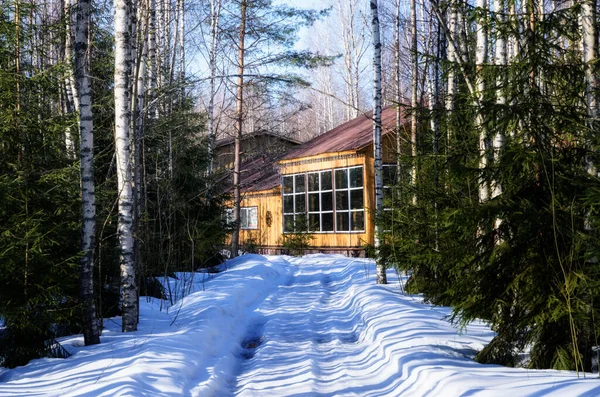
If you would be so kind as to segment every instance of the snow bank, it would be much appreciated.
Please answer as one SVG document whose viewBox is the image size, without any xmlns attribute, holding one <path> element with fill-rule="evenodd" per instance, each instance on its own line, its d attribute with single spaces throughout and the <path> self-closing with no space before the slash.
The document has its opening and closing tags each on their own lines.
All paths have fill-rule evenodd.
<svg viewBox="0 0 600 397">
<path fill-rule="evenodd" d="M 585 380 L 568 371 L 532 371 L 475 363 L 471 356 L 494 336 L 484 324 L 474 323 L 461 333 L 444 319 L 450 314 L 448 309 L 426 305 L 418 297 L 402 295 L 395 273 L 389 273 L 390 285 L 376 285 L 373 261 L 328 255 L 313 255 L 300 258 L 247 255 L 228 262 L 227 270 L 213 278 L 198 276 L 189 281 L 190 291 L 195 291 L 166 310 L 160 311 L 160 301 L 142 299 L 139 331 L 126 334 L 120 333 L 120 318 L 106 320 L 101 345 L 84 347 L 81 335 L 62 341 L 75 354 L 67 359 L 41 359 L 19 368 L 0 372 L 0 396 L 237 396 L 548 396 L 600 396 L 600 381 L 589 373 Z"/>
</svg>

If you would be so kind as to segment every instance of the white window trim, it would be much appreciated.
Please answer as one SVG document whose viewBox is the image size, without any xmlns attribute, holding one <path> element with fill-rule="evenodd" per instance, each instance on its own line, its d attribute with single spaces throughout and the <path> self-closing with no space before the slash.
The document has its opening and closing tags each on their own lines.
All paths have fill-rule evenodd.
<svg viewBox="0 0 600 397">
<path fill-rule="evenodd" d="M 243 230 L 257 230 L 258 228 L 258 207 L 256 206 L 249 206 L 247 207 L 241 207 L 240 210 L 240 229 Z M 247 214 L 251 211 L 255 211 L 256 213 L 256 224 L 253 228 L 248 226 L 244 227 L 242 221 L 242 212 L 246 212 L 247 213 L 246 218 L 247 220 L 252 218 Z"/>
</svg>

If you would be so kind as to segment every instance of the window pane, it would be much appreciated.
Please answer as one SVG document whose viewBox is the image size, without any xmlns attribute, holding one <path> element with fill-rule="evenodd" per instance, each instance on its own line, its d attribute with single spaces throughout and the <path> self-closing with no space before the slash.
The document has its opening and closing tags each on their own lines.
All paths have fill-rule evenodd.
<svg viewBox="0 0 600 397">
<path fill-rule="evenodd" d="M 336 189 L 342 189 L 347 188 L 347 169 L 343 169 L 339 170 L 335 170 L 335 185 Z"/>
<path fill-rule="evenodd" d="M 339 210 L 347 210 L 348 208 L 348 191 L 336 191 L 336 209 Z"/>
<path fill-rule="evenodd" d="M 319 211 L 319 193 L 310 193 L 309 196 L 309 206 L 308 208 L 309 212 L 315 212 Z"/>
<path fill-rule="evenodd" d="M 284 232 L 293 232 L 294 230 L 294 216 L 292 215 L 284 215 Z"/>
<path fill-rule="evenodd" d="M 363 180 L 362 167 L 356 167 L 358 168 L 354 168 L 350 169 L 350 187 L 362 187 L 363 185 Z"/>
<path fill-rule="evenodd" d="M 284 194 L 293 192 L 293 177 L 291 176 L 284 176 L 283 179 L 283 190 Z"/>
<path fill-rule="evenodd" d="M 308 230 L 311 231 L 320 231 L 320 215 L 318 214 L 309 214 L 309 221 Z"/>
<path fill-rule="evenodd" d="M 389 207 L 390 206 L 392 205 L 393 201 L 393 191 L 391 187 L 386 187 L 383 189 L 383 193 L 384 205 Z"/>
<path fill-rule="evenodd" d="M 331 171 L 323 171 L 325 172 L 321 172 L 321 190 L 331 190 L 332 188 L 332 175 Z"/>
<path fill-rule="evenodd" d="M 247 210 L 246 208 L 242 208 L 241 207 L 240 212 L 241 228 L 247 228 L 248 226 L 248 221 Z"/>
<path fill-rule="evenodd" d="M 284 213 L 293 213 L 294 211 L 294 205 L 293 200 L 294 196 L 292 195 L 288 196 L 284 196 L 283 198 L 284 202 Z"/>
<path fill-rule="evenodd" d="M 333 213 L 324 213 L 326 214 L 322 214 L 322 219 L 321 230 L 324 231 L 334 231 Z"/>
<path fill-rule="evenodd" d="M 351 199 L 350 208 L 353 209 L 362 209 L 364 204 L 363 201 L 363 189 L 358 189 L 360 190 L 354 190 L 350 191 L 350 195 Z"/>
<path fill-rule="evenodd" d="M 296 193 L 305 192 L 305 181 L 304 174 L 299 174 L 301 175 L 295 175 L 295 191 Z"/>
<path fill-rule="evenodd" d="M 308 191 L 318 191 L 319 189 L 319 173 L 309 173 L 308 175 L 307 173 L 308 181 Z"/>
<path fill-rule="evenodd" d="M 306 198 L 304 194 L 296 194 L 295 197 L 295 213 L 304 213 L 306 210 Z"/>
<path fill-rule="evenodd" d="M 337 212 L 336 215 L 336 230 L 339 231 L 348 231 L 349 229 L 349 223 L 348 212 Z"/>
<path fill-rule="evenodd" d="M 250 207 L 252 208 L 248 208 L 247 214 L 248 224 L 248 228 L 255 229 L 258 227 L 258 209 L 255 207 Z"/>
<path fill-rule="evenodd" d="M 392 165 L 394 166 L 384 166 L 383 169 L 383 184 L 386 186 L 391 186 L 395 184 L 396 178 L 396 172 L 397 168 L 396 165 Z"/>
<path fill-rule="evenodd" d="M 300 214 L 302 215 L 296 215 L 295 218 L 295 231 L 299 231 L 298 232 L 307 230 L 307 219 L 305 214 Z"/>
<path fill-rule="evenodd" d="M 333 199 L 333 194 L 332 192 L 328 192 L 326 193 L 321 193 L 321 211 L 332 211 L 333 207 L 332 205 Z"/>
<path fill-rule="evenodd" d="M 352 230 L 355 231 L 359 231 L 364 230 L 364 211 L 359 211 L 357 212 L 353 212 L 351 213 L 352 225 Z"/>
</svg>

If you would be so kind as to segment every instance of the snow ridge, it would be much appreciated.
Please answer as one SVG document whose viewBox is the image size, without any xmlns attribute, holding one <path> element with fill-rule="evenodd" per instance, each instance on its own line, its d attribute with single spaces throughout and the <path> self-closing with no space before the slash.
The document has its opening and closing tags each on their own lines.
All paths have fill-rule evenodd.
<svg viewBox="0 0 600 397">
<path fill-rule="evenodd" d="M 252 255 L 245 255 L 227 263 L 227 270 L 210 280 L 195 279 L 192 293 L 163 312 L 157 300 L 142 300 L 139 331 L 121 334 L 120 318 L 106 319 L 101 345 L 82 347 L 82 336 L 67 337 L 62 343 L 74 353 L 69 359 L 36 359 L 26 366 L 0 372 L 0 396 L 271 396 L 552 396 L 600 396 L 600 380 L 590 374 L 585 379 L 567 371 L 537 371 L 476 364 L 471 356 L 494 336 L 486 325 L 479 323 L 471 324 L 461 333 L 444 319 L 450 314 L 449 309 L 424 304 L 420 298 L 401 294 L 398 282 L 387 285 L 375 285 L 374 263 L 370 260 L 328 255 L 311 255 L 299 258 Z M 396 279 L 391 270 L 389 280 Z"/>
</svg>

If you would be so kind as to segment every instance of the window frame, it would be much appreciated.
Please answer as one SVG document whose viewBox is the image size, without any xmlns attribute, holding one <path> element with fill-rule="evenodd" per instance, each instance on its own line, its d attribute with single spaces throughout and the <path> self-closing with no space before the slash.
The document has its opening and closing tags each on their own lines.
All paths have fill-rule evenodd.
<svg viewBox="0 0 600 397">
<path fill-rule="evenodd" d="M 362 165 L 355 165 L 357 166 L 342 167 L 334 169 L 334 179 L 333 183 L 334 193 L 334 217 L 335 233 L 365 233 L 366 229 L 365 194 L 365 184 L 366 180 L 365 175 L 365 167 Z M 339 213 L 348 213 L 348 230 L 339 230 L 337 218 L 338 213 L 337 206 L 337 192 L 347 191 L 347 210 L 340 210 Z M 357 187 L 351 187 L 351 169 L 361 168 L 362 180 L 361 186 Z M 352 209 L 352 191 L 362 191 L 362 200 L 363 204 L 361 209 Z M 362 229 L 352 230 L 353 224 L 352 217 L 352 213 L 358 213 L 362 211 L 363 221 Z M 346 187 L 338 189 L 336 187 L 337 180 L 336 172 L 341 170 L 346 170 Z"/>
<path fill-rule="evenodd" d="M 334 193 L 334 185 L 333 169 L 327 169 L 323 170 L 305 172 L 307 181 L 306 188 L 306 193 L 307 195 L 306 204 L 307 222 L 308 232 L 325 234 L 330 233 L 335 233 L 335 216 Z M 327 194 L 327 193 L 331 194 L 331 210 L 322 210 L 322 195 L 323 193 Z M 332 214 L 332 230 L 323 230 L 323 214 Z M 311 190 L 308 182 L 310 174 L 318 174 L 318 183 L 319 185 L 318 190 Z M 310 230 L 310 215 L 319 215 L 319 230 Z M 323 190 L 322 175 L 328 172 L 331 176 L 331 188 Z M 317 195 L 318 199 L 318 211 L 310 211 L 310 194 Z"/>
<path fill-rule="evenodd" d="M 364 164 L 361 164 L 352 166 L 333 168 L 282 175 L 282 201 L 281 205 L 282 213 L 282 233 L 284 234 L 297 232 L 297 230 L 286 230 L 286 216 L 293 216 L 294 226 L 298 215 L 303 215 L 307 225 L 305 232 L 313 234 L 358 234 L 366 232 L 366 216 L 365 197 L 366 185 L 365 168 Z M 347 210 L 337 210 L 337 191 L 343 191 L 347 192 Z M 361 169 L 362 182 L 361 186 L 356 187 L 351 187 L 351 169 Z M 346 170 L 346 188 L 336 189 L 336 171 Z M 332 210 L 322 211 L 322 193 L 331 193 L 332 205 Z M 319 190 L 309 191 L 309 174 L 319 174 Z M 360 190 L 362 197 L 362 207 L 358 209 L 352 209 L 352 192 L 359 192 Z M 333 220 L 333 230 L 323 231 L 323 214 L 332 214 Z M 363 213 L 362 229 L 352 230 L 353 224 L 352 216 L 356 213 Z M 349 230 L 339 230 L 338 225 L 338 213 L 347 214 L 348 226 Z M 319 200 L 319 211 L 310 211 L 310 194 L 318 194 Z M 327 172 L 331 174 L 331 189 L 322 190 L 322 174 Z M 315 215 L 319 214 L 319 230 L 309 230 L 310 215 Z M 296 196 L 304 195 L 304 199 L 305 205 L 303 213 L 296 212 Z M 304 192 L 296 192 L 296 177 L 303 174 L 304 182 Z M 292 197 L 292 206 L 293 212 L 285 212 L 285 205 L 286 197 Z M 286 193 L 285 182 L 285 178 L 292 178 L 292 191 Z"/>
<path fill-rule="evenodd" d="M 240 207 L 240 230 L 258 230 L 259 227 L 258 206 L 249 206 L 245 207 Z M 256 224 L 254 227 L 250 226 L 244 226 L 244 221 L 243 223 L 244 216 L 243 214 L 245 211 L 246 215 L 247 225 L 249 224 L 248 220 L 252 218 L 247 214 L 252 210 L 255 211 L 256 215 L 255 220 L 256 218 Z"/>
</svg>

